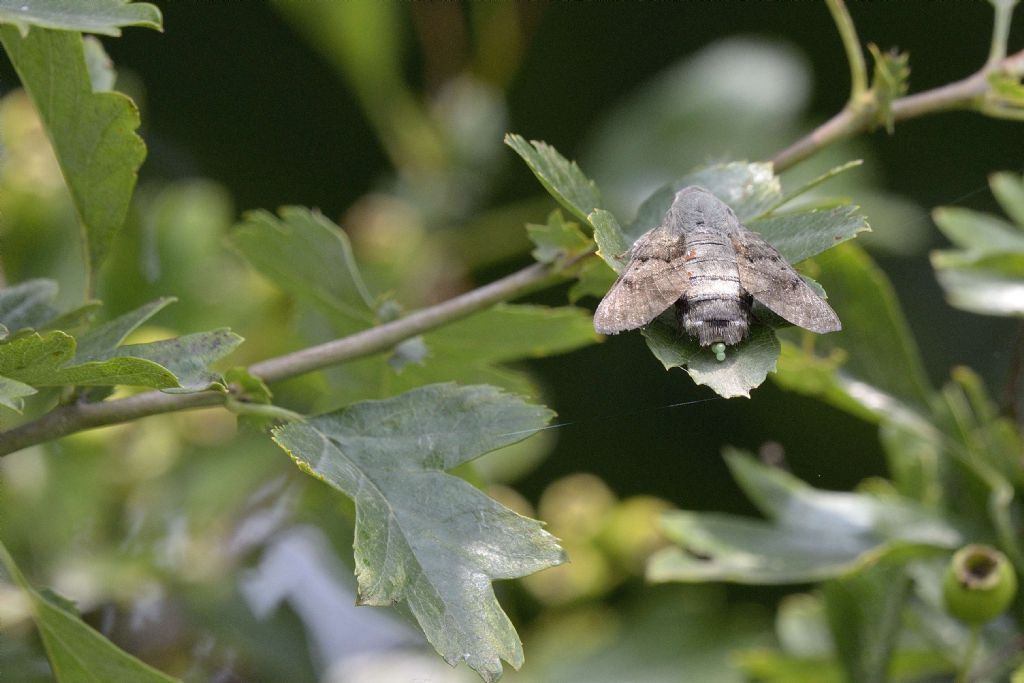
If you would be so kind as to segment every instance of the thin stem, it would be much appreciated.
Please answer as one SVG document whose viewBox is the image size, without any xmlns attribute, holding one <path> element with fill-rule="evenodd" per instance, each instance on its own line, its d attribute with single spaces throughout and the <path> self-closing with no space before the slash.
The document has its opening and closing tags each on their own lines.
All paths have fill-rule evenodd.
<svg viewBox="0 0 1024 683">
<path fill-rule="evenodd" d="M 1018 77 L 1024 74 L 1024 51 L 1020 51 L 993 64 L 988 64 L 976 73 L 962 80 L 926 91 L 896 99 L 891 104 L 894 121 L 902 121 L 928 114 L 953 109 L 978 107 L 981 100 L 990 90 L 988 76 L 995 71 Z M 874 122 L 874 113 L 869 107 L 854 112 L 848 107 L 807 135 L 779 152 L 771 160 L 777 173 L 783 171 L 828 145 L 866 130 Z"/>
<path fill-rule="evenodd" d="M 489 307 L 496 303 L 511 299 L 565 278 L 564 269 L 586 255 L 562 265 L 533 264 L 494 282 L 394 321 L 365 330 L 346 337 L 254 364 L 248 368 L 250 373 L 268 382 L 275 382 L 357 358 L 388 350 L 401 341 Z M 224 404 L 231 395 L 216 390 L 185 394 L 173 394 L 151 391 L 118 400 L 60 406 L 38 418 L 0 434 L 0 456 L 37 444 L 91 428 L 125 422 L 153 415 Z"/>
<path fill-rule="evenodd" d="M 1018 0 L 990 0 L 995 12 L 993 28 L 993 34 L 987 64 L 994 64 L 1005 58 L 1006 54 L 1013 12 Z"/>
<path fill-rule="evenodd" d="M 854 24 L 843 0 L 826 0 L 826 3 L 838 30 L 845 50 L 850 70 L 851 80 L 851 87 L 850 102 L 857 101 L 867 91 L 868 85 L 866 64 L 863 53 Z"/>
</svg>

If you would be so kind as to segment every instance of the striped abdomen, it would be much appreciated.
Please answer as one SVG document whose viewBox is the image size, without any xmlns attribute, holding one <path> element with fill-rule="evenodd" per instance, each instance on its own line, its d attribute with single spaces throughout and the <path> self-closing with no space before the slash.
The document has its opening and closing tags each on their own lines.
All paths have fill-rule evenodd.
<svg viewBox="0 0 1024 683">
<path fill-rule="evenodd" d="M 686 235 L 686 269 L 690 285 L 677 303 L 680 325 L 690 335 L 696 338 L 701 346 L 708 346 L 719 341 L 731 346 L 743 340 L 748 333 L 750 309 L 748 298 L 741 288 L 735 250 L 726 231 L 703 231 L 699 227 Z"/>
</svg>

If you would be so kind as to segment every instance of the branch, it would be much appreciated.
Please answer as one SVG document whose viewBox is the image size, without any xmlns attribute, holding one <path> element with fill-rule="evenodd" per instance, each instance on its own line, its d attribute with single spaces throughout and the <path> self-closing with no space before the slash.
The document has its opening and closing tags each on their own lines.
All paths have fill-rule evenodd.
<svg viewBox="0 0 1024 683">
<path fill-rule="evenodd" d="M 896 99 L 891 104 L 893 120 L 898 122 L 932 113 L 954 109 L 976 109 L 981 107 L 984 96 L 991 92 L 989 77 L 996 72 L 1019 78 L 1024 74 L 1024 50 L 993 63 L 988 64 L 974 74 L 962 80 L 926 91 Z M 774 155 L 771 160 L 777 173 L 791 167 L 829 144 L 865 131 L 875 123 L 877 104 L 864 98 L 859 104 L 852 101 L 840 112 L 806 136 Z"/>
<path fill-rule="evenodd" d="M 854 25 L 843 0 L 825 0 L 838 30 L 846 53 L 851 73 L 851 88 L 850 101 L 858 100 L 866 92 L 868 87 L 866 63 Z"/>
<path fill-rule="evenodd" d="M 586 254 L 563 264 L 533 264 L 494 282 L 393 321 L 329 342 L 253 364 L 248 369 L 251 374 L 269 382 L 275 382 L 357 358 L 385 351 L 402 341 L 489 307 L 499 302 L 511 299 L 565 278 L 565 270 Z M 152 415 L 224 404 L 231 394 L 209 390 L 187 394 L 179 394 L 151 391 L 116 400 L 60 406 L 40 417 L 0 434 L 0 456 L 31 446 L 84 430 L 133 420 Z"/>
</svg>

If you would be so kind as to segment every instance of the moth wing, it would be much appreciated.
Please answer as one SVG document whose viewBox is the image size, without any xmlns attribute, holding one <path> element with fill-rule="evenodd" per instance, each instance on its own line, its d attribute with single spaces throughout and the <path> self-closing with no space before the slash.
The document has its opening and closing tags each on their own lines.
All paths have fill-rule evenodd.
<svg viewBox="0 0 1024 683">
<path fill-rule="evenodd" d="M 784 319 L 793 324 L 817 333 L 833 332 L 841 329 L 841 322 L 832 308 L 809 287 L 795 270 L 781 255 L 777 250 L 758 235 L 742 227 L 739 234 L 733 238 L 741 287 L 756 300 Z"/>
<path fill-rule="evenodd" d="M 640 237 L 630 251 L 631 258 L 626 268 L 601 301 L 594 315 L 594 329 L 601 334 L 614 334 L 646 325 L 676 302 L 687 289 L 689 278 L 685 268 L 686 262 L 685 237 L 675 230 L 663 225 Z"/>
</svg>

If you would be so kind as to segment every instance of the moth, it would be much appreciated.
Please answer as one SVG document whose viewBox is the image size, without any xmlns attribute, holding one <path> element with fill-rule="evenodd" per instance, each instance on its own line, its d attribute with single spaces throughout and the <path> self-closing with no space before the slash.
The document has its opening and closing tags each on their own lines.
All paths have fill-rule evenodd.
<svg viewBox="0 0 1024 683">
<path fill-rule="evenodd" d="M 594 329 L 601 334 L 613 334 L 647 325 L 674 304 L 679 328 L 696 339 L 701 346 L 710 348 L 720 362 L 725 359 L 725 347 L 743 341 L 754 321 L 753 306 L 756 301 L 790 323 L 819 334 L 841 330 L 841 322 L 831 307 L 816 294 L 773 246 L 741 224 L 731 208 L 700 186 L 689 186 L 678 191 L 661 224 L 638 238 L 629 251 L 627 266 L 600 303 L 594 315 Z"/>
</svg>

